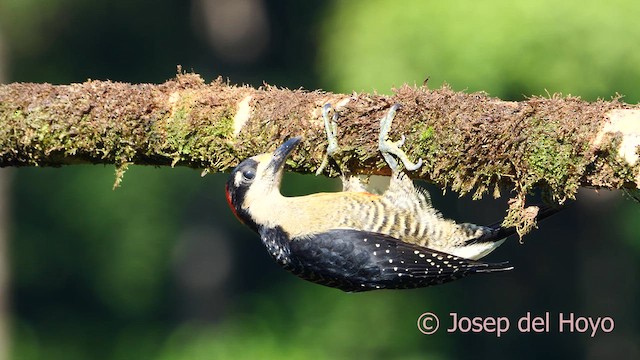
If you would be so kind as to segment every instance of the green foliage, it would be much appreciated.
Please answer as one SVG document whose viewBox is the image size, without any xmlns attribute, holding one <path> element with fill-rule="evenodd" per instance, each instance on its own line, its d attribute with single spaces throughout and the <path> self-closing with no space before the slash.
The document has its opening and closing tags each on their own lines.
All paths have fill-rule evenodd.
<svg viewBox="0 0 640 360">
<path fill-rule="evenodd" d="M 589 300 L 568 299 L 587 285 L 602 282 L 577 277 L 584 264 L 570 262 L 594 239 L 583 239 L 574 226 L 564 239 L 540 239 L 511 252 L 520 272 L 495 278 L 485 277 L 417 291 L 348 294 L 303 282 L 277 268 L 263 250 L 258 238 L 235 221 L 223 201 L 224 174 L 202 178 L 194 170 L 131 167 L 119 189 L 112 191 L 113 167 L 77 166 L 61 169 L 28 168 L 16 170 L 12 192 L 14 224 L 11 245 L 14 359 L 191 359 L 370 358 L 437 359 L 453 353 L 476 356 L 535 358 L 548 355 L 548 347 L 561 357 L 573 357 L 597 339 L 543 334 L 519 337 L 516 333 L 502 340 L 477 334 L 422 336 L 415 327 L 420 312 L 432 310 L 441 315 L 453 310 L 470 315 L 504 315 L 534 306 L 579 311 Z M 640 4 L 636 1 L 585 2 L 571 1 L 383 1 L 288 2 L 287 6 L 273 7 L 274 49 L 261 64 L 223 64 L 204 50 L 200 36 L 191 35 L 193 10 L 188 2 L 99 1 L 91 2 L 74 0 L 40 1 L 9 0 L 0 5 L 0 18 L 14 62 L 11 78 L 17 81 L 59 82 L 84 81 L 87 77 L 158 83 L 173 75 L 176 63 L 198 72 L 211 71 L 237 82 L 282 79 L 277 85 L 299 86 L 317 82 L 330 91 L 388 91 L 394 84 L 427 82 L 432 88 L 448 81 L 455 89 L 482 90 L 505 99 L 560 91 L 592 99 L 623 92 L 628 103 L 639 100 L 640 49 L 633 45 L 640 34 L 636 19 Z M 179 301 L 185 291 L 175 275 L 174 253 L 182 230 L 192 224 L 211 224 L 231 234 L 230 287 L 211 290 L 221 303 Z M 282 33 L 296 37 L 316 29 L 302 13 L 319 17 L 317 65 L 291 48 L 278 48 Z M 571 148 L 558 153 L 549 152 L 542 131 L 530 160 L 542 178 L 561 184 L 564 172 L 548 165 L 566 157 Z M 284 178 L 289 196 L 339 188 L 320 177 L 294 176 Z M 637 204 L 629 202 L 631 209 L 618 219 L 631 248 L 638 250 Z M 621 311 L 614 336 L 624 342 L 637 337 L 637 331 L 626 337 L 624 320 L 638 315 Z M 169 130 L 180 134 L 188 120 L 185 111 L 177 110 Z M 183 315 L 199 306 L 221 313 L 213 319 Z M 433 127 L 421 130 L 419 139 L 437 153 Z M 193 138 L 175 145 L 175 157 L 190 151 L 190 141 L 207 141 Z M 226 135 L 231 122 L 209 129 L 212 138 Z M 213 238 L 214 252 L 222 252 L 223 239 Z M 291 77 L 291 66 L 298 66 L 301 76 Z M 309 71 L 315 64 L 319 78 L 312 79 Z M 300 10 L 298 14 L 286 13 L 286 7 Z M 609 300 L 620 294 L 606 293 Z"/>
<path fill-rule="evenodd" d="M 117 312 L 127 313 L 152 312 L 167 270 L 168 252 L 177 234 L 180 211 L 176 204 L 175 191 L 189 191 L 167 178 L 168 171 L 141 167 L 132 168 L 127 179 L 127 186 L 113 192 L 108 184 L 113 181 L 113 168 L 100 166 L 82 167 L 78 166 L 64 170 L 34 168 L 21 170 L 18 178 L 23 179 L 18 190 L 29 192 L 31 196 L 23 196 L 17 211 L 19 220 L 18 235 L 22 240 L 15 245 L 15 251 L 20 253 L 15 260 L 16 273 L 22 286 L 34 286 L 42 280 L 41 275 L 55 276 L 55 268 L 60 260 L 76 267 L 65 270 L 72 279 L 88 282 L 107 307 Z M 23 253 L 23 247 L 42 246 L 52 252 L 40 254 L 35 248 Z M 47 219 L 55 219 L 60 223 L 47 228 L 33 225 L 47 223 Z M 32 259 L 26 255 L 43 257 Z M 51 281 L 65 281 L 54 277 Z M 42 205 L 36 208 L 32 201 Z M 193 178 L 197 178 L 195 172 L 191 171 Z"/>
<path fill-rule="evenodd" d="M 445 81 L 458 90 L 483 91 L 504 99 L 520 99 L 524 96 L 558 92 L 568 93 L 589 99 L 608 98 L 618 92 L 627 96 L 625 101 L 636 102 L 640 97 L 636 86 L 640 77 L 640 48 L 628 45 L 640 37 L 640 27 L 633 26 L 640 11 L 640 3 L 632 0 L 614 0 L 606 4 L 574 0 L 559 2 L 547 0 L 533 2 L 500 0 L 471 2 L 462 0 L 446 1 L 356 1 L 335 1 L 324 23 L 319 69 L 326 81 L 324 85 L 343 92 L 376 90 L 387 93 L 391 87 L 407 82 L 421 84 L 427 77 L 429 87 L 438 87 Z"/>
<path fill-rule="evenodd" d="M 166 291 L 166 281 L 170 274 L 171 255 L 180 227 L 184 200 L 202 184 L 196 171 L 185 169 L 175 170 L 134 167 L 129 171 L 125 186 L 115 191 L 111 190 L 114 176 L 113 167 L 93 166 L 76 166 L 63 169 L 43 168 L 23 168 L 16 175 L 15 198 L 20 199 L 15 208 L 15 241 L 12 246 L 13 284 L 19 300 L 18 309 L 26 311 L 37 298 L 44 299 L 35 311 L 27 311 L 27 318 L 16 333 L 16 358 L 31 358 L 70 359 L 93 358 L 106 355 L 95 350 L 112 346 L 117 339 L 100 334 L 121 331 L 116 319 L 137 319 L 154 318 L 166 310 L 165 304 L 170 300 Z M 150 328 L 136 334 L 142 337 L 149 337 Z"/>
<path fill-rule="evenodd" d="M 618 220 L 615 225 L 620 228 L 619 232 L 623 241 L 626 242 L 640 257 L 640 226 L 638 226 L 638 219 L 640 219 L 640 190 L 635 190 L 633 193 L 633 200 L 629 200 L 625 202 Z"/>
<path fill-rule="evenodd" d="M 408 308 L 420 309 L 427 305 L 416 292 L 400 298 L 397 293 L 392 292 L 346 295 L 338 291 L 300 283 L 295 285 L 276 286 L 277 292 L 269 298 L 259 297 L 244 303 L 242 307 L 244 315 L 237 314 L 227 322 L 216 326 L 185 324 L 173 333 L 162 352 L 161 360 L 172 360 L 208 358 L 271 359 L 340 359 L 363 358 L 371 359 L 402 358 L 422 358 L 441 352 L 444 344 L 434 339 L 425 339 L 418 331 L 400 340 L 395 336 L 396 330 L 414 326 L 418 313 L 403 311 Z"/>
</svg>

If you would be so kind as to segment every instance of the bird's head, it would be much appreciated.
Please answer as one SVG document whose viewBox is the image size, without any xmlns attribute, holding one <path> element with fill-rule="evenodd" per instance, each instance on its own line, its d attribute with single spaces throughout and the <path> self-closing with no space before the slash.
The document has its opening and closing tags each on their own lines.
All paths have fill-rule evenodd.
<svg viewBox="0 0 640 360">
<path fill-rule="evenodd" d="M 301 137 L 295 137 L 286 141 L 272 153 L 267 153 L 254 156 L 243 161 L 232 171 L 229 179 L 226 184 L 226 197 L 230 207 L 238 219 L 253 229 L 257 231 L 256 218 L 258 214 L 269 209 L 262 209 L 263 206 L 273 206 L 270 200 L 276 197 L 280 197 L 280 187 L 285 161 L 289 155 L 301 141 Z M 272 212 L 278 210 L 271 208 Z"/>
</svg>

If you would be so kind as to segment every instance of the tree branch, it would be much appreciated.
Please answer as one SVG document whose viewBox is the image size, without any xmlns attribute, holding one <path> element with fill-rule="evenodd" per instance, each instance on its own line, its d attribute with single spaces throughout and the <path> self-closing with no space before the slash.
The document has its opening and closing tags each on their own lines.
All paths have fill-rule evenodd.
<svg viewBox="0 0 640 360">
<path fill-rule="evenodd" d="M 208 85 L 196 74 L 179 74 L 177 78 L 160 85 L 115 83 L 108 81 L 88 81 L 81 84 L 61 85 L 16 83 L 0 86 L 0 166 L 56 166 L 81 163 L 114 163 L 121 172 L 129 164 L 188 166 L 214 172 L 229 170 L 245 157 L 272 150 L 289 136 L 303 135 L 305 141 L 288 163 L 295 172 L 313 172 L 323 160 L 326 142 L 321 115 L 322 104 L 331 103 L 339 113 L 338 126 L 341 164 L 356 173 L 381 174 L 387 171 L 377 149 L 379 120 L 393 103 L 403 105 L 396 117 L 392 138 L 407 134 L 406 151 L 411 159 L 423 158 L 424 166 L 410 175 L 452 188 L 461 194 L 472 192 L 476 198 L 490 191 L 497 197 L 503 189 L 516 190 L 515 198 L 524 204 L 524 196 L 536 187 L 541 188 L 556 202 L 574 197 L 578 186 L 614 188 L 638 188 L 640 183 L 640 109 L 617 100 L 586 102 L 574 97 L 531 98 L 521 102 L 507 102 L 479 93 L 470 94 L 453 91 L 447 87 L 435 90 L 406 86 L 396 89 L 393 97 L 370 94 L 335 94 L 318 91 L 290 90 L 267 86 L 257 89 L 245 86 L 233 86 L 219 79 Z"/>
</svg>

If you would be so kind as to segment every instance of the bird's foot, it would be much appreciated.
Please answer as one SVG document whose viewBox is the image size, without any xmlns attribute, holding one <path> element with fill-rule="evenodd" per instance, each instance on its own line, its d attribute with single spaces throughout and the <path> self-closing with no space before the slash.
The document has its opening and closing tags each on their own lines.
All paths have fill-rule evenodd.
<svg viewBox="0 0 640 360">
<path fill-rule="evenodd" d="M 406 154 L 400 147 L 404 145 L 405 137 L 403 134 L 400 140 L 395 142 L 388 139 L 389 132 L 391 128 L 392 122 L 396 112 L 400 108 L 400 104 L 394 104 L 387 113 L 386 116 L 381 119 L 380 124 L 379 146 L 379 150 L 382 154 L 385 160 L 393 172 L 396 172 L 398 168 L 398 161 L 391 155 L 394 155 L 401 161 L 407 170 L 412 171 L 419 169 L 422 164 L 422 159 L 418 159 L 417 164 L 410 161 Z"/>
<path fill-rule="evenodd" d="M 326 154 L 321 164 L 317 170 L 315 175 L 318 175 L 322 173 L 328 164 L 329 158 L 334 156 L 338 152 L 339 148 L 337 140 L 337 112 L 334 111 L 332 116 L 329 115 L 332 109 L 332 105 L 328 103 L 323 106 L 322 112 L 322 116 L 324 121 L 325 130 L 327 137 L 328 145 Z"/>
</svg>

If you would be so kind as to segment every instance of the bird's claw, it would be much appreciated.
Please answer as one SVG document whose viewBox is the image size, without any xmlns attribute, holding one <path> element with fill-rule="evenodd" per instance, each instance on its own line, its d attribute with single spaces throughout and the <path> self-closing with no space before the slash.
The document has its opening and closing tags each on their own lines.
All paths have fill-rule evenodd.
<svg viewBox="0 0 640 360">
<path fill-rule="evenodd" d="M 379 149 L 390 168 L 394 171 L 398 168 L 398 161 L 391 155 L 395 155 L 403 164 L 407 170 L 412 171 L 419 169 L 422 165 L 422 159 L 418 159 L 417 163 L 414 163 L 409 159 L 404 151 L 399 148 L 404 145 L 406 138 L 404 134 L 402 135 L 401 139 L 395 142 L 388 139 L 389 132 L 391 128 L 392 122 L 396 112 L 400 108 L 400 104 L 394 104 L 387 113 L 385 117 L 382 118 L 380 124 Z"/>
<path fill-rule="evenodd" d="M 328 103 L 323 106 L 322 111 L 322 115 L 326 132 L 328 144 L 327 148 L 326 153 L 321 164 L 316 171 L 316 176 L 322 173 L 328 164 L 329 157 L 332 157 L 339 149 L 337 138 L 337 118 L 338 116 L 335 110 L 333 116 L 329 116 L 329 114 L 332 109 L 332 105 Z"/>
</svg>

